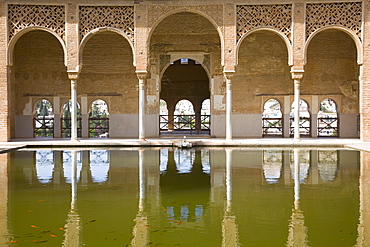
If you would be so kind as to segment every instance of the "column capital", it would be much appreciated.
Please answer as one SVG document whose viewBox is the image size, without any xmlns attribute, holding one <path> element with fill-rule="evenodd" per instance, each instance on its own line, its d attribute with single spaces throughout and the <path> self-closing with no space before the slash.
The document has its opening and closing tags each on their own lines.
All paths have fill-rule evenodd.
<svg viewBox="0 0 370 247">
<path fill-rule="evenodd" d="M 139 80 L 145 80 L 147 78 L 148 74 L 148 72 L 146 71 L 137 71 L 135 72 Z"/>
<path fill-rule="evenodd" d="M 67 71 L 68 75 L 68 78 L 71 80 L 77 80 L 79 77 L 80 72 L 78 71 Z"/>
<path fill-rule="evenodd" d="M 304 74 L 304 70 L 291 70 L 291 73 L 290 71 L 293 80 L 298 80 L 302 79 Z"/>
<path fill-rule="evenodd" d="M 223 72 L 226 79 L 231 80 L 235 73 L 235 70 L 227 70 L 223 71 Z"/>
</svg>

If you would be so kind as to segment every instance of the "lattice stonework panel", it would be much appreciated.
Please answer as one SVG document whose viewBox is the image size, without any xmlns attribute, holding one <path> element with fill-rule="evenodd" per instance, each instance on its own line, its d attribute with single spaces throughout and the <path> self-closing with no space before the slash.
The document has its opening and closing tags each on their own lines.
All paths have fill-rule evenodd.
<svg viewBox="0 0 370 247">
<path fill-rule="evenodd" d="M 8 5 L 8 14 L 9 36 L 9 40 L 18 32 L 23 29 L 29 27 L 45 27 L 50 29 L 57 33 L 63 39 L 65 35 L 65 10 L 64 6 L 42 5 L 14 5 L 10 4 L 12 5 Z"/>
<path fill-rule="evenodd" d="M 134 40 L 134 6 L 80 6 L 80 36 L 81 40 L 87 33 L 97 28 L 104 27 L 110 27 L 120 29 L 128 36 L 130 40 Z"/>
<path fill-rule="evenodd" d="M 223 24 L 223 6 L 221 5 L 203 5 L 185 6 L 163 5 L 154 5 L 148 7 L 148 14 L 149 12 L 148 18 L 149 26 L 153 26 L 156 21 L 161 17 L 167 13 L 169 12 L 173 12 L 178 10 L 182 10 L 186 11 L 187 10 L 193 11 L 195 10 L 203 13 L 212 18 L 220 28 Z"/>
<path fill-rule="evenodd" d="M 253 29 L 259 27 L 267 27 L 275 29 L 286 35 L 290 39 L 291 34 L 292 16 L 292 7 L 289 3 L 285 5 L 237 5 L 237 40 L 239 40 L 244 34 Z"/>
<path fill-rule="evenodd" d="M 333 25 L 342 26 L 347 28 L 353 31 L 357 36 L 361 38 L 362 12 L 362 2 L 344 2 L 346 3 L 306 4 L 306 34 L 307 38 L 314 32 L 319 29 L 323 27 Z"/>
</svg>

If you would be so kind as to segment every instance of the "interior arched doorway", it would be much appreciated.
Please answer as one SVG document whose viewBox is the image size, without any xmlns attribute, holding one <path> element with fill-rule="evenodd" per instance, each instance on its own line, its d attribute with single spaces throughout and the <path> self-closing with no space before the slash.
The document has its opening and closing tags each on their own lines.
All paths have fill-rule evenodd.
<svg viewBox="0 0 370 247">
<path fill-rule="evenodd" d="M 221 52 L 222 40 L 220 37 L 221 33 L 217 24 L 212 21 L 212 19 L 201 13 L 188 11 L 184 10 L 168 15 L 162 19 L 160 18 L 153 28 L 149 38 L 150 48 L 150 57 L 153 62 L 149 67 L 149 71 L 151 71 L 151 78 L 156 78 L 156 89 L 158 89 L 159 94 L 156 102 L 147 106 L 146 112 L 156 112 L 159 116 L 159 135 L 200 135 L 204 136 L 215 135 L 224 135 L 224 116 L 225 112 L 223 98 L 224 100 L 224 82 Z M 176 103 L 183 99 L 189 100 L 193 104 L 195 113 L 194 120 L 194 128 L 185 133 L 181 130 L 174 128 L 174 115 Z M 209 114 L 202 114 L 202 102 L 208 98 L 210 101 Z M 168 115 L 164 114 L 161 108 L 163 102 L 166 102 Z M 211 124 L 211 116 L 212 121 L 215 125 Z M 209 115 L 206 117 L 201 115 Z"/>
<path fill-rule="evenodd" d="M 209 79 L 207 74 L 201 64 L 196 61 L 191 59 L 184 58 L 175 61 L 167 68 L 162 77 L 160 98 L 167 103 L 168 115 L 160 114 L 160 135 L 210 135 L 210 118 L 203 114 L 202 113 L 202 106 L 204 109 L 203 102 L 210 98 L 209 83 Z"/>
</svg>

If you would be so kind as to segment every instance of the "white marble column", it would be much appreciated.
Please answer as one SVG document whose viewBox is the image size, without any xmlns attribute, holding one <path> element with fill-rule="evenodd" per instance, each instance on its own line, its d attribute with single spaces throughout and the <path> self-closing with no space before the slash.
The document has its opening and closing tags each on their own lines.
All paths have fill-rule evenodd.
<svg viewBox="0 0 370 247">
<path fill-rule="evenodd" d="M 77 96 L 77 82 L 79 74 L 80 73 L 74 72 L 68 72 L 68 75 L 71 82 L 71 141 L 77 141 Z"/>
<path fill-rule="evenodd" d="M 232 119 L 231 121 L 232 115 L 232 84 L 231 80 L 233 76 L 235 73 L 235 71 L 224 71 L 224 75 L 226 79 L 226 140 L 232 140 Z"/>
<path fill-rule="evenodd" d="M 300 119 L 300 114 L 299 110 L 300 106 L 300 82 L 303 76 L 303 70 L 301 71 L 293 71 L 295 70 L 291 71 L 292 77 L 292 78 L 294 81 L 294 125 L 293 123 L 294 129 L 294 140 L 296 141 L 300 141 L 300 133 L 299 128 L 300 130 L 300 123 L 299 125 Z"/>
<path fill-rule="evenodd" d="M 145 81 L 147 76 L 147 72 L 145 71 L 136 71 L 137 76 L 139 80 L 139 140 L 144 141 L 145 141 Z"/>
</svg>

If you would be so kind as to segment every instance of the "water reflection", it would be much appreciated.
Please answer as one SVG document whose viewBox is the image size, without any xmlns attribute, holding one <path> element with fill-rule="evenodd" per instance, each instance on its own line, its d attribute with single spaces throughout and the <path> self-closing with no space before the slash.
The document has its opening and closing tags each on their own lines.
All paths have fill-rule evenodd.
<svg viewBox="0 0 370 247">
<path fill-rule="evenodd" d="M 29 246 L 33 240 L 47 241 L 50 246 L 141 246 L 156 245 L 173 246 L 178 245 L 197 246 L 352 246 L 358 243 L 365 247 L 370 236 L 366 227 L 370 223 L 368 196 L 367 167 L 361 167 L 361 178 L 358 163 L 359 155 L 356 151 L 281 149 L 262 150 L 240 149 L 213 150 L 201 149 L 170 149 L 53 151 L 47 150 L 12 152 L 9 170 L 9 204 L 0 204 L 10 209 L 0 210 L 2 216 L 9 214 L 6 229 L 0 232 L 7 233 L 22 246 Z M 45 235 L 34 235 L 37 229 Z M 39 227 L 32 230 L 31 225 Z M 323 240 L 323 231 L 327 236 Z M 7 201 L 7 194 L 2 197 Z"/>
</svg>

